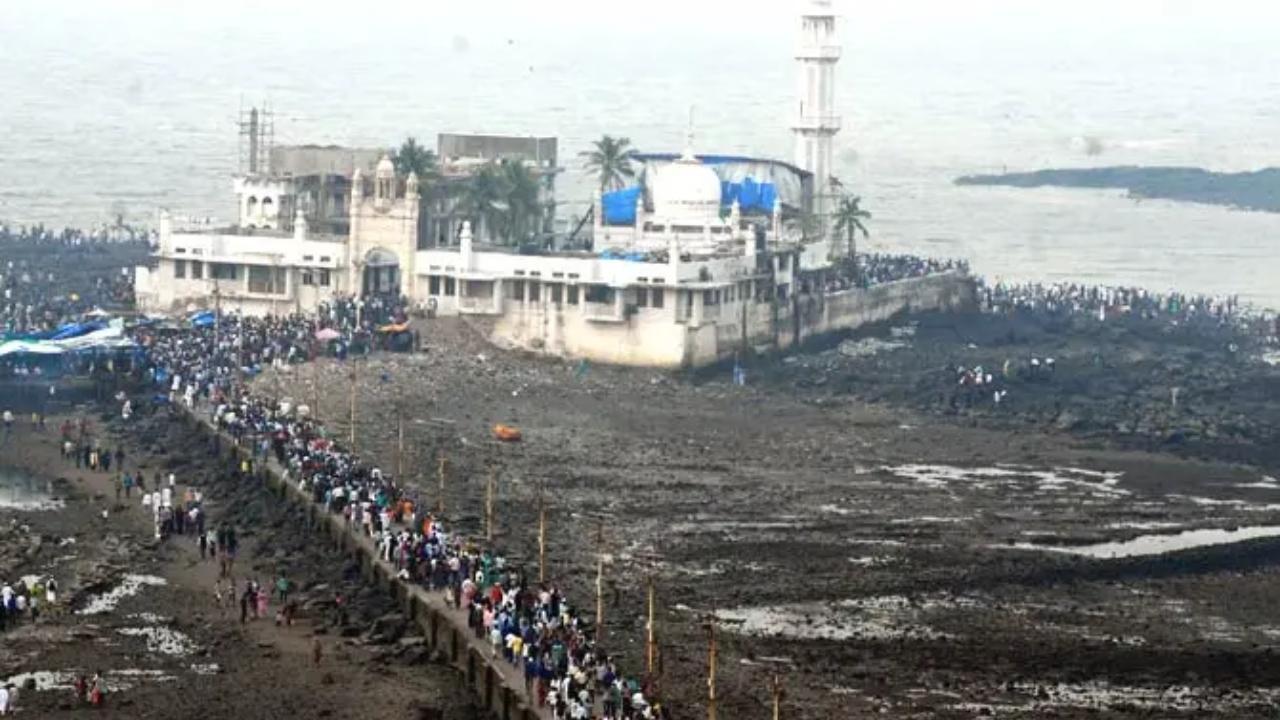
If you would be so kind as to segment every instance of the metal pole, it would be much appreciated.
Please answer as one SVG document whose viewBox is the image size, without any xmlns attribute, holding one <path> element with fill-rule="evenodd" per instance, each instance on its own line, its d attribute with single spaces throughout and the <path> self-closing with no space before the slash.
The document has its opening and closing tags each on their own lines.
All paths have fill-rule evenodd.
<svg viewBox="0 0 1280 720">
<path fill-rule="evenodd" d="M 539 584 L 546 584 L 546 513 L 545 500 L 543 494 L 540 489 L 539 498 L 539 534 L 538 538 L 539 546 Z"/>
<path fill-rule="evenodd" d="M 780 720 L 780 702 L 782 693 L 780 676 L 774 673 L 771 684 L 772 700 L 772 720 Z"/>
<path fill-rule="evenodd" d="M 486 532 L 487 540 L 492 542 L 494 531 L 493 525 L 494 521 L 493 512 L 493 500 L 496 471 L 490 473 L 486 488 L 486 500 L 485 504 L 486 520 Z"/>
<path fill-rule="evenodd" d="M 602 519 L 598 527 L 597 538 L 597 551 L 598 559 L 597 566 L 596 591 L 596 643 L 600 645 L 604 636 L 603 574 L 604 564 L 604 520 Z"/>
<path fill-rule="evenodd" d="M 403 410 L 397 410 L 398 429 L 397 448 L 397 480 L 403 482 L 404 474 L 404 438 L 405 432 L 403 414 Z"/>
<path fill-rule="evenodd" d="M 442 456 L 438 462 L 438 478 L 439 482 L 438 505 L 437 513 L 442 519 L 445 509 L 445 488 L 446 466 L 446 458 Z"/>
<path fill-rule="evenodd" d="M 356 453 L 356 447 L 357 433 L 356 426 L 357 404 L 358 362 L 353 356 L 351 366 L 352 364 L 350 395 L 350 448 L 352 453 Z"/>
<path fill-rule="evenodd" d="M 717 666 L 717 653 L 716 630 L 714 616 L 708 622 L 708 676 L 707 680 L 708 690 L 707 716 L 709 720 L 717 720 L 716 672 Z"/>
<path fill-rule="evenodd" d="M 651 683 L 654 675 L 655 667 L 655 585 L 653 577 L 649 576 L 647 592 L 648 600 L 648 617 L 646 647 L 646 671 Z"/>
<path fill-rule="evenodd" d="M 603 589 L 603 578 L 604 560 L 603 553 L 598 554 L 596 586 L 596 644 L 601 643 L 603 638 L 604 622 Z"/>
<path fill-rule="evenodd" d="M 313 416 L 316 421 L 321 420 L 320 403 L 320 387 L 319 364 L 319 357 L 317 353 L 317 357 L 313 359 L 313 397 L 314 401 Z"/>
</svg>

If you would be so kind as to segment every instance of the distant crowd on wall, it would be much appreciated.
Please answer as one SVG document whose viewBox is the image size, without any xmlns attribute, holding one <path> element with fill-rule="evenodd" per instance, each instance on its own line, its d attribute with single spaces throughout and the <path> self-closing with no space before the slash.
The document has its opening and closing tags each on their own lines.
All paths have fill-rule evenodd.
<svg viewBox="0 0 1280 720">
<path fill-rule="evenodd" d="M 1075 317 L 1093 319 L 1100 323 L 1121 319 L 1178 326 L 1226 329 L 1239 334 L 1241 339 L 1276 344 L 1280 335 L 1280 316 L 1269 310 L 1259 310 L 1242 304 L 1237 296 L 1214 296 L 1177 293 L 1156 293 L 1141 288 L 1096 286 L 1073 283 L 1031 283 L 1017 284 L 980 282 L 979 301 L 981 311 L 996 314 L 1029 314 L 1050 317 Z"/>
<path fill-rule="evenodd" d="M 969 273 L 968 263 L 964 260 L 931 258 L 905 254 L 868 253 L 857 255 L 853 258 L 845 258 L 836 263 L 827 281 L 826 290 L 832 292 L 856 288 L 866 289 L 891 282 L 949 272 Z"/>
<path fill-rule="evenodd" d="M 140 243 L 149 246 L 158 239 L 157 231 L 125 225 L 119 218 L 115 225 L 104 225 L 87 230 L 69 227 L 60 229 L 49 228 L 41 224 L 11 226 L 7 224 L 0 224 L 0 247 L 7 245 L 28 246 L 32 245 L 74 247 L 111 243 Z"/>
<path fill-rule="evenodd" d="M 106 226 L 88 231 L 70 228 L 55 230 L 39 225 L 14 227 L 0 224 L 0 332 L 9 334 L 40 332 L 80 318 L 95 308 L 133 308 L 134 292 L 132 277 L 127 268 L 109 267 L 111 252 L 132 247 L 141 258 L 153 237 L 152 232 L 123 225 Z"/>
</svg>

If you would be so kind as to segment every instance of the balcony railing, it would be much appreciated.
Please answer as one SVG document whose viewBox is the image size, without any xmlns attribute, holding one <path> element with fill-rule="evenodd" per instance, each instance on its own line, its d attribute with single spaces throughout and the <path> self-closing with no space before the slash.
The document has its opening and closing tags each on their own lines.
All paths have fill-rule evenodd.
<svg viewBox="0 0 1280 720">
<path fill-rule="evenodd" d="M 496 315 L 501 313 L 495 301 L 492 297 L 459 297 L 457 301 L 458 303 L 458 309 L 461 314 L 486 315 Z"/>
<path fill-rule="evenodd" d="M 587 302 L 583 304 L 583 315 L 588 321 L 599 322 L 622 322 L 626 319 L 621 308 L 612 303 L 597 303 Z"/>
<path fill-rule="evenodd" d="M 792 119 L 792 128 L 799 130 L 830 130 L 839 131 L 842 126 L 842 117 L 833 115 L 823 116 L 797 115 Z"/>
</svg>

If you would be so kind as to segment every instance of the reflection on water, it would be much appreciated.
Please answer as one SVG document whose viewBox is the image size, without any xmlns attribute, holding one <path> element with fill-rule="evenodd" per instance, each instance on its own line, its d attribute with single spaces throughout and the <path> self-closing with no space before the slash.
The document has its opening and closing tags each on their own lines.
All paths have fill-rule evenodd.
<svg viewBox="0 0 1280 720">
<path fill-rule="evenodd" d="M 1175 534 L 1156 534 L 1140 536 L 1127 541 L 1119 541 L 1080 546 L 1056 546 L 1039 544 L 1023 543 L 1010 546 L 1019 549 L 1059 552 L 1097 558 L 1122 558 L 1155 555 L 1206 546 L 1229 544 L 1259 538 L 1280 536 L 1280 526 L 1250 526 L 1232 530 L 1214 529 L 1190 530 Z"/>
<path fill-rule="evenodd" d="M 0 466 L 0 509 L 29 510 L 43 510 L 61 507 L 61 501 L 53 498 L 52 480 L 38 478 L 26 472 L 17 469 Z"/>
</svg>

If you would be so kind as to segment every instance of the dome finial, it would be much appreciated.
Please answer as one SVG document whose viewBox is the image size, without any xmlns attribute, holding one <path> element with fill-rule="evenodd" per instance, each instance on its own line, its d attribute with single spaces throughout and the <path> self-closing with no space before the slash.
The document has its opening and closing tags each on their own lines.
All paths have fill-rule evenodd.
<svg viewBox="0 0 1280 720">
<path fill-rule="evenodd" d="M 686 143 L 681 161 L 695 161 L 696 157 L 693 152 L 694 140 L 694 106 L 691 105 L 689 109 L 689 117 L 686 138 Z"/>
</svg>

